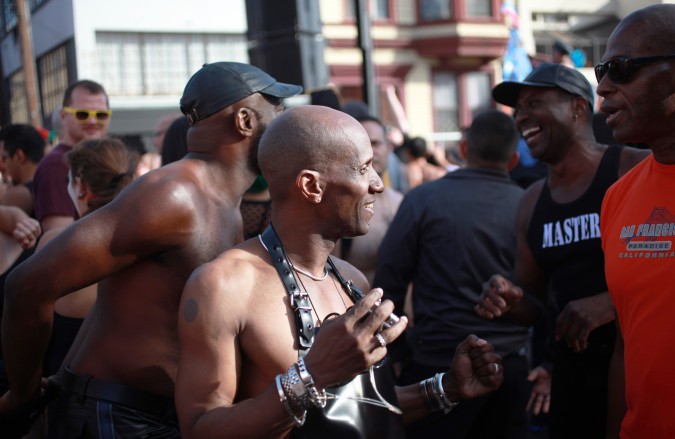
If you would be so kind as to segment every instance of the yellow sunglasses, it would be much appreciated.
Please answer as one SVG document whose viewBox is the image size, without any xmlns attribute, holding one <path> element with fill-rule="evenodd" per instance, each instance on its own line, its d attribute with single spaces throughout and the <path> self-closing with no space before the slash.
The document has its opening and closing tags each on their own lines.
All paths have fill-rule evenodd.
<svg viewBox="0 0 675 439">
<path fill-rule="evenodd" d="M 68 107 L 64 107 L 63 110 L 67 113 L 72 114 L 79 123 L 85 123 L 90 120 L 93 115 L 97 121 L 102 122 L 107 121 L 110 117 L 112 113 L 112 110 L 95 110 L 76 108 Z"/>
</svg>

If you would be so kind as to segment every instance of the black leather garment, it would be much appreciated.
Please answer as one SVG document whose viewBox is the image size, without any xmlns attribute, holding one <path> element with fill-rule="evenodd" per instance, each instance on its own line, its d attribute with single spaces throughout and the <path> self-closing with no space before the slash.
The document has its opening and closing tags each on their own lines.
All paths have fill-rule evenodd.
<svg viewBox="0 0 675 439">
<path fill-rule="evenodd" d="M 365 398 L 380 401 L 377 391 L 391 405 L 398 406 L 398 401 L 396 397 L 394 377 L 388 362 L 384 361 L 372 370 L 377 390 L 372 386 L 370 371 L 364 372 L 349 382 L 338 387 L 325 389 L 329 397 L 324 409 L 314 408 L 308 411 L 305 424 L 291 432 L 291 437 L 295 439 L 319 438 L 324 439 L 392 439 L 405 438 L 405 433 L 402 416 L 385 407 L 361 400 Z M 311 325 L 311 313 L 305 310 L 306 300 L 298 294 L 298 283 L 293 273 L 282 245 L 271 224 L 260 237 L 269 252 L 274 265 L 293 303 L 299 303 L 294 309 L 298 328 L 299 356 L 304 357 L 314 341 L 315 328 Z M 343 288 L 354 302 L 363 296 L 363 292 L 346 281 L 338 272 L 330 258 L 328 263 Z"/>
</svg>

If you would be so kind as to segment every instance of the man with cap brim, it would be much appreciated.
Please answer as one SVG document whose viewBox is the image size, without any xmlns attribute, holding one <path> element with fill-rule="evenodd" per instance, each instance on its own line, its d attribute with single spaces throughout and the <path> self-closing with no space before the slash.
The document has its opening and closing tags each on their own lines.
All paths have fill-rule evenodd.
<svg viewBox="0 0 675 439">
<path fill-rule="evenodd" d="M 39 394 L 41 361 L 50 333 L 53 304 L 57 298 L 86 285 L 98 283 L 98 299 L 61 371 L 52 381 L 60 385 L 59 412 L 49 430 L 56 437 L 139 437 L 143 436 L 180 437 L 172 404 L 178 357 L 177 321 L 179 304 L 184 284 L 193 270 L 242 240 L 242 221 L 239 211 L 241 197 L 258 175 L 256 156 L 257 143 L 266 126 L 283 108 L 281 100 L 301 92 L 301 87 L 277 82 L 263 71 L 247 64 L 220 62 L 203 66 L 188 82 L 181 100 L 181 109 L 191 120 L 188 136 L 188 155 L 183 159 L 148 173 L 134 182 L 111 203 L 68 228 L 29 260 L 14 271 L 7 281 L 3 336 L 10 390 L 0 401 L 0 413 L 7 413 L 34 400 Z"/>
<path fill-rule="evenodd" d="M 599 228 L 599 213 L 604 194 L 610 185 L 647 155 L 645 151 L 627 147 L 601 145 L 595 141 L 592 129 L 592 112 L 594 96 L 591 86 L 581 73 L 559 64 L 541 64 L 521 82 L 505 82 L 493 88 L 493 97 L 497 102 L 513 107 L 517 127 L 526 141 L 533 157 L 547 164 L 549 176 L 531 185 L 522 198 L 518 212 L 516 263 L 513 277 L 509 280 L 495 274 L 485 285 L 482 299 L 475 311 L 486 318 L 508 318 L 532 324 L 530 299 L 534 296 L 545 302 L 549 301 L 549 284 L 554 308 L 549 354 L 544 364 L 531 371 L 529 379 L 535 383 L 529 403 L 535 413 L 550 411 L 550 437 L 604 437 L 607 406 L 607 381 L 608 365 L 615 334 L 613 325 L 614 313 L 605 280 Z"/>
<path fill-rule="evenodd" d="M 589 106 L 593 109 L 594 95 L 593 88 L 586 78 L 578 71 L 558 64 L 544 63 L 535 69 L 521 82 L 506 81 L 499 84 L 494 88 L 492 93 L 494 100 L 510 107 L 516 107 L 521 90 L 525 87 L 542 88 L 558 88 L 571 94 L 579 96 L 585 99 Z"/>
</svg>

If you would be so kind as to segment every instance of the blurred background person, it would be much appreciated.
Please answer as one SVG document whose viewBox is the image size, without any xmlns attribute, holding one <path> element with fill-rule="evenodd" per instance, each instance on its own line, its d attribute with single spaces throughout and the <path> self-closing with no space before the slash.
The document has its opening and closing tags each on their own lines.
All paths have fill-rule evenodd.
<svg viewBox="0 0 675 439">
<path fill-rule="evenodd" d="M 65 157 L 69 169 L 67 187 L 68 193 L 80 216 L 86 215 L 107 204 L 124 188 L 131 182 L 140 158 L 138 154 L 130 150 L 121 140 L 106 137 L 99 139 L 88 139 L 77 144 Z M 96 285 L 91 285 L 57 300 L 54 307 L 54 316 L 52 336 L 45 359 L 44 375 L 49 376 L 57 372 L 83 321 L 96 299 Z M 36 250 L 37 252 L 48 243 L 66 227 L 51 229 L 44 234 Z"/>
<path fill-rule="evenodd" d="M 6 173 L 11 182 L 5 193 L 0 199 L 0 205 L 12 205 L 20 208 L 30 216 L 34 216 L 33 196 L 32 194 L 33 180 L 38 164 L 44 155 L 45 141 L 41 134 L 31 125 L 21 124 L 5 126 L 0 132 L 0 143 L 2 147 L 0 154 Z"/>
</svg>

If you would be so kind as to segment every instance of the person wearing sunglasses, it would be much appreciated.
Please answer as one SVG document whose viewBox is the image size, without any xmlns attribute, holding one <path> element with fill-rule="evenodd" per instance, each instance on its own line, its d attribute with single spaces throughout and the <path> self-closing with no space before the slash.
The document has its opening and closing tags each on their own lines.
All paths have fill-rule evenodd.
<svg viewBox="0 0 675 439">
<path fill-rule="evenodd" d="M 675 285 L 672 281 L 675 260 L 675 120 L 675 4 L 659 4 L 634 11 L 620 22 L 609 37 L 602 62 L 594 68 L 599 84 L 596 92 L 604 98 L 600 109 L 608 114 L 607 123 L 618 141 L 646 143 L 654 153 L 609 189 L 602 205 L 601 228 L 607 281 L 611 298 L 616 308 L 618 333 L 610 370 L 610 408 L 607 437 L 635 438 L 672 437 L 675 431 L 675 379 L 672 366 L 675 362 L 674 336 L 675 332 Z"/>
<path fill-rule="evenodd" d="M 35 214 L 45 232 L 53 228 L 62 228 L 73 222 L 78 216 L 76 209 L 68 195 L 66 183 L 68 174 L 68 168 L 63 157 L 79 142 L 86 139 L 98 139 L 103 137 L 107 134 L 112 113 L 109 107 L 109 99 L 102 85 L 87 79 L 74 82 L 68 86 L 64 94 L 60 116 L 61 123 L 60 142 L 41 161 L 35 173 L 33 190 L 35 207 Z"/>
<path fill-rule="evenodd" d="M 532 324 L 527 300 L 518 300 L 533 295 L 549 303 L 549 284 L 553 308 L 547 362 L 531 371 L 530 379 L 535 383 L 529 404 L 535 413 L 550 410 L 549 433 L 551 438 L 604 437 L 607 400 L 607 374 L 614 338 L 614 313 L 605 282 L 599 227 L 600 206 L 606 189 L 650 152 L 633 148 L 597 144 L 592 129 L 594 94 L 591 84 L 579 71 L 559 64 L 541 64 L 521 82 L 503 82 L 493 89 L 492 95 L 497 102 L 514 108 L 515 121 L 533 156 L 547 165 L 548 176 L 530 186 L 521 200 L 516 228 L 517 242 L 515 270 L 511 279 L 496 275 L 486 284 L 477 312 L 486 318 L 505 318 Z"/>
</svg>

